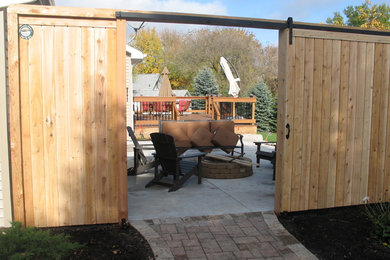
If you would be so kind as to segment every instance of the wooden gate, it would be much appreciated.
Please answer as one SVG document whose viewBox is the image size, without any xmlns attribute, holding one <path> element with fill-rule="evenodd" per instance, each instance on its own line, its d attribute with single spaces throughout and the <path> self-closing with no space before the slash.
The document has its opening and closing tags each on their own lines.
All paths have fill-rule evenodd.
<svg viewBox="0 0 390 260">
<path fill-rule="evenodd" d="M 126 113 L 125 66 L 125 20 L 116 20 L 114 11 L 101 10 L 95 13 L 90 9 L 20 6 L 8 9 L 8 38 L 9 58 L 11 157 L 14 219 L 33 226 L 55 226 L 118 222 L 122 218 L 127 218 L 126 131 L 125 117 Z M 24 39 L 18 35 L 18 29 L 24 24 L 32 27 L 33 33 L 32 38 Z"/>
<path fill-rule="evenodd" d="M 367 195 L 371 202 L 390 201 L 390 115 L 389 111 L 390 59 L 390 37 L 320 31 L 300 30 L 293 30 L 292 44 L 289 44 L 289 30 L 280 31 L 279 54 L 279 84 L 278 142 L 275 210 L 278 212 L 325 208 L 361 204 Z"/>
</svg>

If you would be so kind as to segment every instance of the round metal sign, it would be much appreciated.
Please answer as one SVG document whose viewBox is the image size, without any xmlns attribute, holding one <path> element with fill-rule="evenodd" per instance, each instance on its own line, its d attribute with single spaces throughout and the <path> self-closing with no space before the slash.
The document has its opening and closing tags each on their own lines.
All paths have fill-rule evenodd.
<svg viewBox="0 0 390 260">
<path fill-rule="evenodd" d="M 24 24 L 19 27 L 19 36 L 24 39 L 30 39 L 33 35 L 34 32 L 32 27 L 31 26 L 27 24 Z"/>
</svg>

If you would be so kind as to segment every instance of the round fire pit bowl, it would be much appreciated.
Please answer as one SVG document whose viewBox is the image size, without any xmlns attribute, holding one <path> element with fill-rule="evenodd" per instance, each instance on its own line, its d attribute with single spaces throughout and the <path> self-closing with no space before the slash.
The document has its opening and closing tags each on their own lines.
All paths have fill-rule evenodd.
<svg viewBox="0 0 390 260">
<path fill-rule="evenodd" d="M 217 179 L 229 179 L 242 178 L 250 176 L 253 174 L 252 166 L 246 166 L 231 162 L 226 162 L 217 160 L 213 160 L 209 158 L 202 161 L 202 177 L 206 178 Z M 243 157 L 239 159 L 241 159 L 250 162 L 252 162 L 250 158 Z"/>
</svg>

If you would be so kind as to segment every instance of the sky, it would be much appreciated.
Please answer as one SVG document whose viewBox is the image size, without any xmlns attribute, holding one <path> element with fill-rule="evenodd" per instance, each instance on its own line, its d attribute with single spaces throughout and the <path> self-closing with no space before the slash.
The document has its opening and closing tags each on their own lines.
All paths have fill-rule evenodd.
<svg viewBox="0 0 390 260">
<path fill-rule="evenodd" d="M 57 6 L 89 7 L 98 8 L 126 9 L 131 10 L 160 11 L 205 14 L 267 19 L 284 20 L 292 16 L 294 21 L 314 23 L 324 23 L 328 17 L 332 17 L 335 11 L 342 12 L 345 7 L 351 5 L 353 6 L 362 4 L 366 0 L 107 0 L 54 0 Z M 278 37 L 278 32 L 274 30 L 263 30 L 256 29 L 250 30 L 263 45 L 277 45 Z M 146 26 L 159 28 L 171 26 L 180 30 L 185 30 L 192 29 L 197 27 L 185 25 L 174 25 L 146 24 Z M 383 3 L 390 4 L 390 0 L 370 0 L 374 4 L 379 4 Z M 137 27 L 140 23 L 129 23 L 133 26 Z"/>
</svg>

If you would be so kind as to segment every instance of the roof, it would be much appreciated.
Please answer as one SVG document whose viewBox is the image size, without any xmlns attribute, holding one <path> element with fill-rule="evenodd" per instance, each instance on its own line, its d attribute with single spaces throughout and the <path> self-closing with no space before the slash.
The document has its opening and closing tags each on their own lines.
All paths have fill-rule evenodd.
<svg viewBox="0 0 390 260">
<path fill-rule="evenodd" d="M 172 91 L 175 97 L 176 96 L 180 97 L 183 96 L 190 96 L 190 94 L 188 90 L 172 90 Z"/>
<path fill-rule="evenodd" d="M 135 48 L 128 45 L 126 45 L 126 55 L 129 55 L 131 57 L 131 61 L 132 65 L 135 65 L 141 62 L 147 55 L 143 53 L 139 50 Z"/>
<path fill-rule="evenodd" d="M 155 74 L 139 74 L 134 76 L 133 89 L 133 95 L 136 96 L 159 96 L 159 90 L 161 86 L 161 75 L 157 73 Z M 190 94 L 188 90 L 172 90 L 174 96 L 190 96 Z"/>
<path fill-rule="evenodd" d="M 160 74 L 156 73 L 157 74 L 141 74 L 135 75 L 134 79 L 133 88 L 133 95 L 136 96 L 158 96 L 159 92 L 159 89 L 161 85 L 161 79 Z"/>
</svg>

